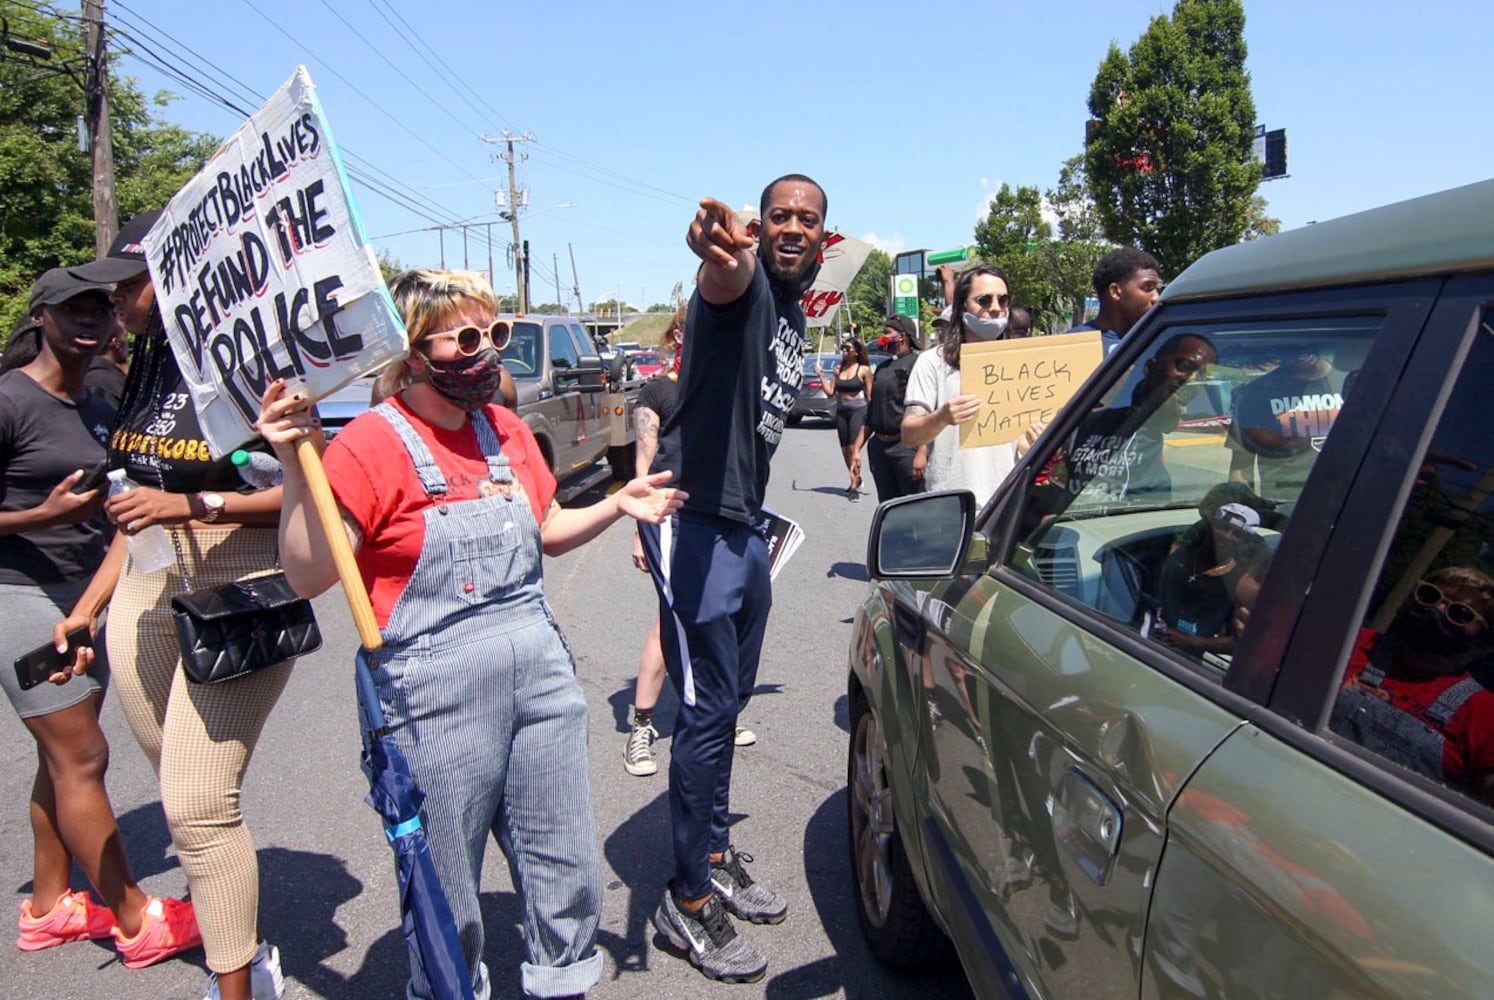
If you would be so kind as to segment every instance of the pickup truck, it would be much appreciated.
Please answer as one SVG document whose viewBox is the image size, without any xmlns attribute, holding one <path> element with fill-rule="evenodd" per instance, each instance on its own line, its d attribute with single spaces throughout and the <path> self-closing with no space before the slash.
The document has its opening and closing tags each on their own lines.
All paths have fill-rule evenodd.
<svg viewBox="0 0 1494 1000">
<path fill-rule="evenodd" d="M 513 336 L 503 354 L 504 364 L 514 380 L 518 395 L 518 412 L 535 435 L 560 485 L 558 499 L 563 502 L 612 477 L 632 479 L 634 462 L 633 408 L 642 382 L 623 380 L 619 364 L 604 366 L 580 320 L 573 317 L 536 315 L 518 316 L 500 316 L 512 324 Z"/>
<path fill-rule="evenodd" d="M 518 413 L 533 432 L 559 484 L 557 499 L 563 503 L 610 478 L 631 479 L 634 473 L 633 409 L 642 381 L 624 379 L 620 358 L 605 367 L 580 321 L 573 317 L 536 315 L 499 317 L 512 324 L 513 336 L 503 355 L 503 363 L 516 383 Z M 328 438 L 371 404 L 372 377 L 358 380 L 319 401 L 318 406 Z"/>
</svg>

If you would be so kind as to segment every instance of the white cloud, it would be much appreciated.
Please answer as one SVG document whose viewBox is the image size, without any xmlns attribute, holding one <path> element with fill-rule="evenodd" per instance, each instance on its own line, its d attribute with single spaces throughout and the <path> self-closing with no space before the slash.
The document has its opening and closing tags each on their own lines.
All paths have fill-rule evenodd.
<svg viewBox="0 0 1494 1000">
<path fill-rule="evenodd" d="M 984 222 L 989 216 L 992 202 L 1003 183 L 1001 180 L 981 177 L 979 183 L 983 193 L 975 209 L 974 215 L 977 222 Z"/>
<path fill-rule="evenodd" d="M 883 238 L 873 231 L 858 237 L 864 241 L 893 257 L 907 248 L 906 238 L 900 233 L 894 233 L 889 237 Z"/>
</svg>

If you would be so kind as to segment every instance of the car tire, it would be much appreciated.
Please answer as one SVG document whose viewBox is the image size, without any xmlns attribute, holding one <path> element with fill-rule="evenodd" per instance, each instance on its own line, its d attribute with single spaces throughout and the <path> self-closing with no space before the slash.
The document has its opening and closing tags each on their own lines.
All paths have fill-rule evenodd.
<svg viewBox="0 0 1494 1000">
<path fill-rule="evenodd" d="M 789 427 L 798 427 L 802 422 L 803 418 L 802 414 L 790 413 L 786 418 L 786 422 Z"/>
<path fill-rule="evenodd" d="M 886 964 L 899 968 L 924 967 L 946 963 L 952 955 L 951 943 L 923 903 L 898 831 L 887 770 L 886 746 L 880 724 L 863 694 L 853 696 L 847 771 L 848 803 L 848 843 L 858 921 L 876 956 Z"/>
</svg>

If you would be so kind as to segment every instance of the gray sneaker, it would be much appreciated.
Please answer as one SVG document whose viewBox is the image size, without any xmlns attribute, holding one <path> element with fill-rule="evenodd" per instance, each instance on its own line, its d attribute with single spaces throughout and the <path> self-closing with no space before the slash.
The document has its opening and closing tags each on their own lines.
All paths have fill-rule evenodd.
<svg viewBox="0 0 1494 1000">
<path fill-rule="evenodd" d="M 630 774 L 637 776 L 647 776 L 655 774 L 658 770 L 652 745 L 658 737 L 657 731 L 651 724 L 640 726 L 635 722 L 625 746 L 624 761 L 625 770 Z"/>
<path fill-rule="evenodd" d="M 687 951 L 690 962 L 709 978 L 728 983 L 744 983 L 755 982 L 764 976 L 768 963 L 761 953 L 737 933 L 718 896 L 714 896 L 706 902 L 698 914 L 686 914 L 677 904 L 671 891 L 666 889 L 663 900 L 653 918 L 655 928 L 676 947 Z"/>
<path fill-rule="evenodd" d="M 742 866 L 753 861 L 752 856 L 728 847 L 721 862 L 711 862 L 711 879 L 718 898 L 731 913 L 741 919 L 760 924 L 778 924 L 786 918 L 787 902 L 783 897 L 752 878 Z"/>
</svg>

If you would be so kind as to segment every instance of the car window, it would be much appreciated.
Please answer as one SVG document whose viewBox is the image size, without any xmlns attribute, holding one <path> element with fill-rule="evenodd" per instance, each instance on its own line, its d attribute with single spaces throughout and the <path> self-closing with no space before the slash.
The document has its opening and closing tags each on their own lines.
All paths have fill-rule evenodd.
<svg viewBox="0 0 1494 1000">
<path fill-rule="evenodd" d="M 1494 805 L 1494 599 L 1494 435 L 1490 435 L 1488 392 L 1494 377 L 1494 310 L 1487 310 L 1422 459 L 1344 673 L 1328 724 L 1332 732 L 1373 752 L 1379 760 L 1410 771 L 1471 796 L 1486 805 Z"/>
<path fill-rule="evenodd" d="M 1027 576 L 1222 674 L 1269 570 L 1276 547 L 1382 320 L 1381 316 L 1169 326 L 1156 335 L 1152 349 L 1117 375 L 1104 397 L 1053 450 L 1036 474 L 1024 500 L 1015 564 Z"/>
<path fill-rule="evenodd" d="M 558 371 L 565 371 L 576 367 L 579 361 L 579 353 L 565 326 L 558 324 L 553 328 L 550 347 L 552 368 Z"/>
<path fill-rule="evenodd" d="M 512 324 L 512 334 L 510 342 L 502 353 L 504 366 L 515 376 L 530 376 L 538 373 L 542 329 L 538 323 L 519 321 Z"/>
</svg>

